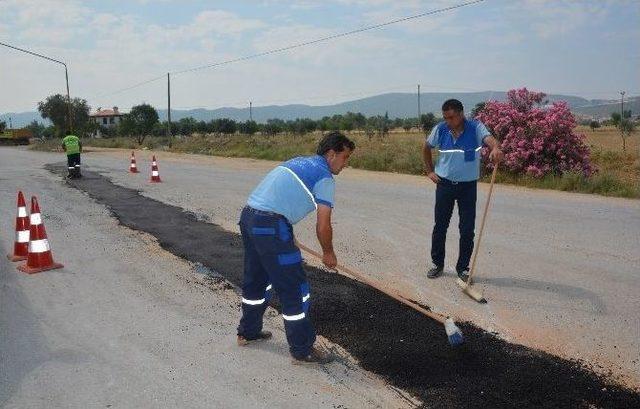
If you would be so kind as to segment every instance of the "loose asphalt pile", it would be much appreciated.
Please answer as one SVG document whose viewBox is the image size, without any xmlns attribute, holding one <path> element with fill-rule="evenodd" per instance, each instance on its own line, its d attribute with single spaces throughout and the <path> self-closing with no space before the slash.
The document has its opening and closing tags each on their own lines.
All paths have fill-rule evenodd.
<svg viewBox="0 0 640 409">
<path fill-rule="evenodd" d="M 306 266 L 312 293 L 311 316 L 318 333 L 347 350 L 363 368 L 384 377 L 390 384 L 414 394 L 424 402 L 424 407 L 453 408 L 533 407 L 538 408 L 640 408 L 640 394 L 615 384 L 578 363 L 535 350 L 506 342 L 469 323 L 460 324 L 467 342 L 461 347 L 452 348 L 447 341 L 443 326 L 370 287 L 345 277 Z M 242 283 L 243 251 L 240 236 L 197 218 L 194 214 L 143 196 L 134 190 L 115 185 L 99 174 L 84 171 L 84 179 L 68 180 L 68 184 L 85 192 L 97 201 L 107 206 L 122 225 L 154 235 L 164 249 L 189 261 L 200 263 L 223 276 L 236 287 Z M 46 165 L 50 171 L 63 175 L 67 169 L 61 165 Z M 275 300 L 273 306 L 280 309 Z"/>
</svg>

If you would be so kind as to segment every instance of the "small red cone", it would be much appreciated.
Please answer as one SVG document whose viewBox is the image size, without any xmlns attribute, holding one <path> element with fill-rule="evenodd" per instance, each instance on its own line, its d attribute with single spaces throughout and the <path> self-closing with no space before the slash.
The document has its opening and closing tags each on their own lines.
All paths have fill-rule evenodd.
<svg viewBox="0 0 640 409">
<path fill-rule="evenodd" d="M 28 254 L 26 263 L 17 267 L 21 271 L 30 274 L 64 267 L 62 265 L 53 261 L 52 255 L 44 225 L 41 218 L 40 209 L 36 197 L 32 195 L 31 202 L 30 227 L 30 240 L 28 246 Z"/>
<path fill-rule="evenodd" d="M 131 161 L 129 169 L 130 174 L 131 173 L 139 173 L 138 169 L 137 168 L 135 156 L 134 151 L 132 151 L 131 156 Z"/>
<path fill-rule="evenodd" d="M 8 259 L 14 262 L 27 259 L 30 233 L 29 229 L 30 227 L 29 218 L 27 214 L 25 200 L 22 192 L 19 190 L 17 200 L 17 213 L 15 225 L 15 239 L 13 255 L 7 255 Z"/>
<path fill-rule="evenodd" d="M 152 160 L 152 166 L 151 177 L 150 182 L 154 183 L 158 183 L 162 181 L 161 180 L 159 174 L 158 168 L 155 155 L 153 155 Z"/>
</svg>

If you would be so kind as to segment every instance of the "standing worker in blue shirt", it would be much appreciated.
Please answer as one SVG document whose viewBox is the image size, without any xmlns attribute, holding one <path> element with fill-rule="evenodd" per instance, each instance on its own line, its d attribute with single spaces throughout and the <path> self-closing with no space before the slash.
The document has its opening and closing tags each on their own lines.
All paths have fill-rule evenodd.
<svg viewBox="0 0 640 409">
<path fill-rule="evenodd" d="M 82 151 L 82 144 L 77 136 L 73 135 L 71 131 L 67 131 L 65 136 L 62 141 L 62 147 L 65 152 L 67 156 L 68 168 L 68 178 L 81 178 L 80 165 L 81 167 L 80 155 Z"/>
<path fill-rule="evenodd" d="M 444 102 L 442 109 L 444 121 L 435 126 L 425 142 L 423 149 L 423 156 L 426 174 L 430 180 L 437 184 L 435 206 L 435 222 L 432 235 L 431 255 L 433 266 L 427 273 L 428 278 L 438 278 L 444 270 L 446 236 L 455 202 L 458 204 L 460 238 L 459 243 L 459 254 L 456 266 L 457 276 L 466 282 L 468 278 L 469 263 L 473 250 L 476 211 L 477 183 L 480 169 L 481 149 L 484 142 L 491 149 L 489 159 L 496 165 L 503 159 L 503 154 L 499 147 L 499 143 L 480 121 L 465 119 L 462 103 L 454 98 Z M 438 149 L 437 163 L 434 169 L 431 149 Z"/>
<path fill-rule="evenodd" d="M 332 242 L 331 214 L 334 203 L 335 185 L 333 175 L 338 175 L 347 164 L 356 145 L 340 132 L 331 132 L 322 139 L 318 146 L 316 155 L 291 159 L 272 170 L 252 192 L 242 212 L 239 223 L 245 251 L 242 305 L 242 316 L 238 329 L 238 345 L 243 346 L 255 341 L 271 338 L 271 333 L 262 330 L 264 313 L 273 289 L 278 294 L 281 303 L 286 335 L 293 364 L 325 364 L 332 360 L 331 356 L 313 346 L 316 337 L 314 328 L 309 318 L 310 290 L 302 263 L 301 254 L 294 241 L 292 226 L 313 211 L 317 211 L 316 233 L 323 252 L 323 264 L 332 269 L 338 264 Z"/>
</svg>

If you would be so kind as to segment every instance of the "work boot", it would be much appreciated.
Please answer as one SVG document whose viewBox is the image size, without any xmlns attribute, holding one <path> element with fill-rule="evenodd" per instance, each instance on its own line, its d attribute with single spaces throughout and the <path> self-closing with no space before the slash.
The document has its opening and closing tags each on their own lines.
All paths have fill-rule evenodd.
<svg viewBox="0 0 640 409">
<path fill-rule="evenodd" d="M 463 270 L 457 271 L 457 274 L 460 279 L 464 282 L 466 283 L 469 277 L 468 270 L 469 272 L 469 269 L 465 269 Z"/>
<path fill-rule="evenodd" d="M 250 339 L 248 339 L 241 335 L 238 335 L 237 340 L 238 347 L 239 346 L 246 346 L 252 343 L 263 341 L 272 338 L 272 333 L 268 331 L 261 331 L 256 338 Z"/>
<path fill-rule="evenodd" d="M 311 352 L 307 356 L 299 358 L 292 356 L 292 365 L 324 365 L 329 363 L 335 360 L 335 356 L 330 353 L 322 351 L 313 346 Z"/>
<path fill-rule="evenodd" d="M 441 266 L 433 266 L 427 273 L 427 277 L 431 279 L 437 278 L 443 274 L 443 267 Z"/>
</svg>

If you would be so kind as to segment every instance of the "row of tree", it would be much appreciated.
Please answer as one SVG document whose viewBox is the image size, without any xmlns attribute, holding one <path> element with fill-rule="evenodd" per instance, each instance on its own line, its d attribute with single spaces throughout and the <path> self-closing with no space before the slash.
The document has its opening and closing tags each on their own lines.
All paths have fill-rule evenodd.
<svg viewBox="0 0 640 409">
<path fill-rule="evenodd" d="M 417 128 L 427 132 L 438 122 L 432 113 L 424 114 L 419 118 L 400 118 L 390 119 L 388 114 L 367 117 L 360 113 L 349 112 L 342 115 L 326 116 L 318 120 L 303 118 L 293 120 L 271 119 L 262 124 L 252 121 L 237 121 L 227 118 L 221 118 L 208 121 L 199 121 L 193 118 L 183 118 L 171 124 L 171 134 L 176 135 L 190 135 L 194 133 L 207 133 L 230 134 L 238 133 L 247 134 L 263 133 L 269 135 L 283 133 L 306 134 L 317 130 L 322 131 L 336 130 L 349 131 L 359 130 L 371 134 L 379 134 L 386 135 L 390 129 L 403 128 L 406 132 Z M 85 99 L 75 98 L 71 100 L 72 126 L 74 133 L 84 137 L 99 134 L 107 137 L 116 136 L 132 136 L 137 138 L 141 144 L 146 135 L 160 136 L 167 134 L 167 122 L 160 122 L 157 111 L 149 104 L 142 104 L 132 107 L 129 113 L 124 115 L 120 123 L 113 127 L 105 127 L 89 119 L 90 107 Z M 54 126 L 46 127 L 35 121 L 28 126 L 37 137 L 47 137 L 62 136 L 69 127 L 67 98 L 57 93 L 38 103 L 38 109 L 42 117 L 51 121 Z"/>
</svg>

